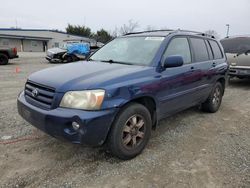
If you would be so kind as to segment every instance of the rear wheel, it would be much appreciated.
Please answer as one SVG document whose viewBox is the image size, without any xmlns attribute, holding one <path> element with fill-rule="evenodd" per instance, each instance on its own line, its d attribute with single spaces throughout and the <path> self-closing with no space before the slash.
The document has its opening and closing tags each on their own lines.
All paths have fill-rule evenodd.
<svg viewBox="0 0 250 188">
<path fill-rule="evenodd" d="M 136 156 L 141 153 L 147 144 L 149 140 L 151 133 L 152 123 L 150 113 L 146 107 L 140 104 L 135 103 L 131 103 L 123 109 L 116 119 L 114 123 L 108 139 L 108 146 L 111 153 L 121 159 L 127 160 L 132 158 Z"/>
<path fill-rule="evenodd" d="M 77 56 L 73 55 L 72 57 L 72 61 L 75 62 L 75 61 L 79 61 L 79 58 Z"/>
<path fill-rule="evenodd" d="M 219 82 L 217 82 L 214 87 L 208 98 L 205 102 L 205 103 L 202 104 L 202 108 L 204 111 L 213 113 L 217 111 L 218 111 L 219 108 L 221 104 L 223 94 L 224 90 L 221 83 Z"/>
<path fill-rule="evenodd" d="M 9 59 L 8 58 L 5 54 L 0 54 L 0 65 L 4 65 L 8 64 Z"/>
</svg>

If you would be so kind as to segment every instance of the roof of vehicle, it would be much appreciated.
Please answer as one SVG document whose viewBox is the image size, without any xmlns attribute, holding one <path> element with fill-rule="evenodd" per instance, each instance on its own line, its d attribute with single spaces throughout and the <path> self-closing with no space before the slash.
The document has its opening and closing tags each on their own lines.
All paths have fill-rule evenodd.
<svg viewBox="0 0 250 188">
<path fill-rule="evenodd" d="M 154 30 L 148 31 L 134 32 L 125 34 L 124 36 L 159 36 L 164 37 L 168 35 L 173 33 L 180 34 L 202 36 L 210 38 L 216 38 L 212 35 L 210 35 L 205 33 L 193 31 L 186 30 L 182 30 L 178 29 L 179 30 Z"/>
<path fill-rule="evenodd" d="M 231 36 L 221 39 L 221 41 L 229 40 L 238 39 L 249 39 L 250 37 L 250 35 L 238 35 L 236 36 Z"/>
<path fill-rule="evenodd" d="M 36 40 L 49 40 L 53 38 L 49 37 L 44 37 L 32 36 L 18 35 L 1 34 L 0 33 L 0 38 L 5 38 L 20 39 L 28 39 L 33 40 L 31 39 Z"/>
</svg>

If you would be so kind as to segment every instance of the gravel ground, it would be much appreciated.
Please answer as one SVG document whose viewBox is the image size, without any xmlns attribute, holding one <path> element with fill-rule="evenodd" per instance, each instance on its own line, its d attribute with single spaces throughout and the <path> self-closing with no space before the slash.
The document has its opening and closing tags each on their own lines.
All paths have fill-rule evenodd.
<svg viewBox="0 0 250 188">
<path fill-rule="evenodd" d="M 159 126 L 153 133 L 149 144 L 141 155 L 129 161 L 121 161 L 107 154 L 100 148 L 91 148 L 60 141 L 48 136 L 34 128 L 26 122 L 17 114 L 16 103 L 16 97 L 23 88 L 27 77 L 31 73 L 44 68 L 58 65 L 49 64 L 41 57 L 45 54 L 28 55 L 23 53 L 19 59 L 12 60 L 9 65 L 0 67 L 0 181 L 0 187 L 127 187 L 200 187 L 250 187 L 250 84 L 250 80 L 232 80 L 226 90 L 220 110 L 214 114 L 202 113 L 196 107 L 177 114 L 160 122 Z M 28 140 L 20 140 L 11 144 L 2 143 L 24 138 Z"/>
</svg>

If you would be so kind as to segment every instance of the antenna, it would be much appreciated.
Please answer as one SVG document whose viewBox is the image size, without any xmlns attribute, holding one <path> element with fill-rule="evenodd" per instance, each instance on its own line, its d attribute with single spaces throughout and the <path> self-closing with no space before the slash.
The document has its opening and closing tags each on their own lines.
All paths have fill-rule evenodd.
<svg viewBox="0 0 250 188">
<path fill-rule="evenodd" d="M 226 24 L 227 30 L 226 38 L 230 37 L 229 36 L 230 24 Z"/>
</svg>

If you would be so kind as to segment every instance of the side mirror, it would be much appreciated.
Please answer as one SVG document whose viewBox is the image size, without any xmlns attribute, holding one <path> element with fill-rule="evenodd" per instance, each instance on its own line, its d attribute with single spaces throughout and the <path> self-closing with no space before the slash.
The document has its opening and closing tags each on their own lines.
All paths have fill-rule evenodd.
<svg viewBox="0 0 250 188">
<path fill-rule="evenodd" d="M 183 65 L 184 63 L 183 57 L 178 55 L 172 55 L 174 56 L 170 56 L 165 59 L 164 64 L 164 68 L 179 67 Z"/>
</svg>

